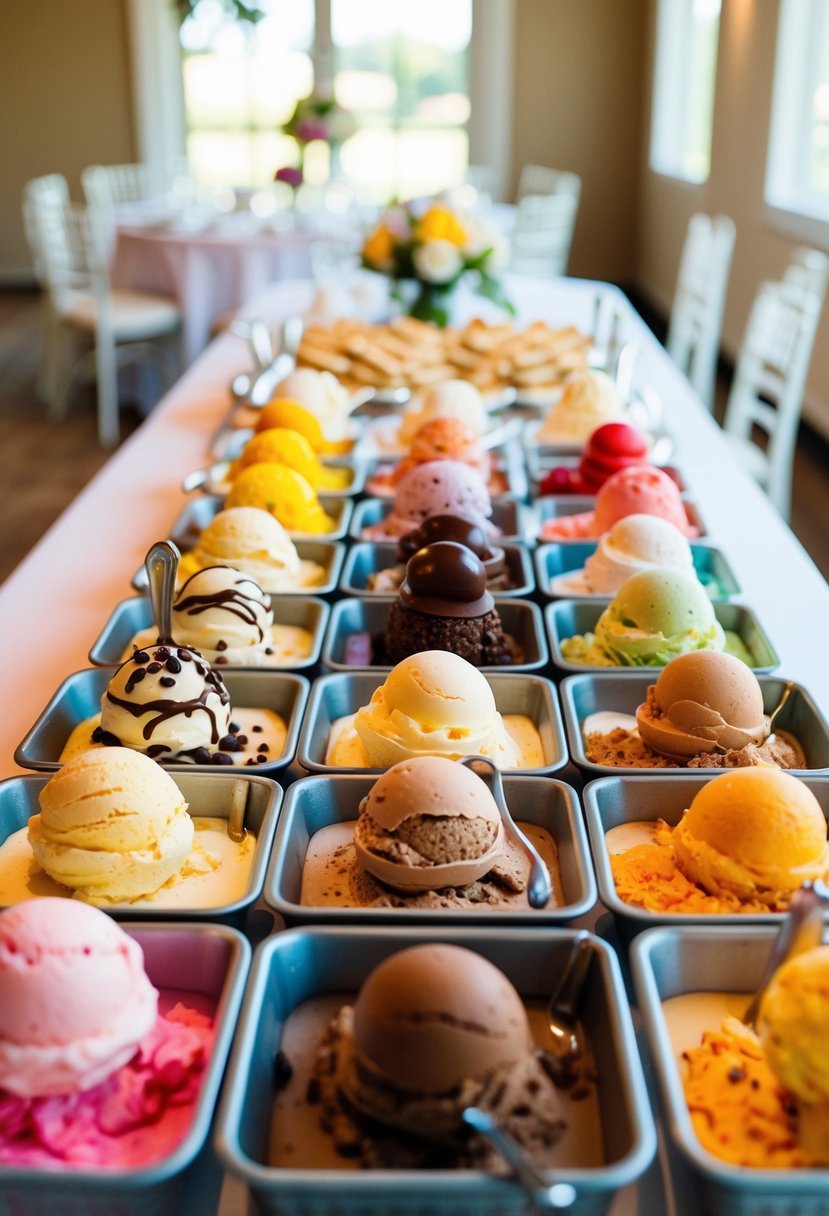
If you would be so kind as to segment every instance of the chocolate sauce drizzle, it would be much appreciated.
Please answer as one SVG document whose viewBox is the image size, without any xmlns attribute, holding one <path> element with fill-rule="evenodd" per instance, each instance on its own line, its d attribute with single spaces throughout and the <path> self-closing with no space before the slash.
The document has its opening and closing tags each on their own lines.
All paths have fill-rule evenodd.
<svg viewBox="0 0 829 1216">
<path fill-rule="evenodd" d="M 251 581 L 247 579 L 238 579 L 234 587 L 204 595 L 187 594 L 188 585 L 204 571 L 199 571 L 188 579 L 183 585 L 173 607 L 174 613 L 184 613 L 191 617 L 195 617 L 213 608 L 218 608 L 257 628 L 259 643 L 264 640 L 264 631 L 258 621 L 258 609 L 264 607 L 265 611 L 269 611 L 271 606 L 268 596 L 263 602 L 238 590 L 240 583 Z"/>
<path fill-rule="evenodd" d="M 149 719 L 142 729 L 142 737 L 148 742 L 157 728 L 164 722 L 180 714 L 188 718 L 198 711 L 207 714 L 211 725 L 211 744 L 217 744 L 220 738 L 215 710 L 207 704 L 209 698 L 218 696 L 221 705 L 229 705 L 229 695 L 220 674 L 213 670 L 197 650 L 189 647 L 161 645 L 151 651 L 138 649 L 118 670 L 120 671 L 129 664 L 135 665 L 124 686 L 127 698 L 148 674 L 157 674 L 161 669 L 171 674 L 158 682 L 168 686 L 175 686 L 175 676 L 182 671 L 182 662 L 194 662 L 197 673 L 204 679 L 205 687 L 197 698 L 182 700 L 160 698 L 141 702 L 129 700 L 116 696 L 108 688 L 105 696 L 110 703 L 122 709 L 136 719 L 146 714 L 156 715 Z M 169 749 L 159 745 L 158 753 Z M 148 751 L 156 752 L 155 747 Z"/>
</svg>

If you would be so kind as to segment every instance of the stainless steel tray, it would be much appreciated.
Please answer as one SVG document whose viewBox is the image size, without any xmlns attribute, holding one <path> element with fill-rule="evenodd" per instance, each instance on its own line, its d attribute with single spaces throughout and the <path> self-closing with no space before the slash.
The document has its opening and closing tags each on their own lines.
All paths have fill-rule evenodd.
<svg viewBox="0 0 829 1216">
<path fill-rule="evenodd" d="M 228 456 L 214 462 L 206 468 L 194 471 L 183 478 L 182 488 L 186 494 L 200 489 L 208 494 L 223 497 L 230 492 L 232 482 L 228 477 L 231 464 L 235 458 Z M 362 493 L 365 485 L 366 467 L 364 462 L 355 460 L 351 457 L 324 457 L 320 460 L 326 467 L 346 469 L 352 474 L 349 484 L 341 489 L 328 488 L 322 492 L 325 497 L 333 499 L 354 497 Z M 237 455 L 241 455 L 244 444 L 242 444 Z"/>
<path fill-rule="evenodd" d="M 571 948 L 573 933 L 565 929 L 486 930 L 398 929 L 386 927 L 381 930 L 321 928 L 293 930 L 270 937 L 257 952 L 217 1122 L 216 1147 L 228 1170 L 248 1184 L 259 1211 L 277 1216 L 490 1216 L 516 1216 L 527 1211 L 525 1196 L 515 1183 L 470 1171 L 311 1171 L 273 1167 L 268 1164 L 268 1139 L 274 1095 L 274 1061 L 287 1015 L 304 1000 L 328 992 L 355 993 L 370 971 L 387 956 L 409 946 L 437 941 L 453 943 L 475 950 L 501 969 L 525 998 L 548 996 Z M 642 1175 L 655 1151 L 655 1134 L 618 964 L 612 950 L 598 938 L 590 938 L 594 953 L 581 1010 L 586 1033 L 596 1057 L 602 1135 L 607 1165 L 587 1169 L 566 1163 L 557 1175 L 576 1189 L 576 1199 L 570 1211 L 580 1216 L 606 1212 L 616 1190 Z"/>
<path fill-rule="evenodd" d="M 589 783 L 584 787 L 583 798 L 600 899 L 616 918 L 621 935 L 626 941 L 643 929 L 659 925 L 704 924 L 710 926 L 764 924 L 778 924 L 785 918 L 781 913 L 724 915 L 685 914 L 649 911 L 624 902 L 617 895 L 606 842 L 606 832 L 619 824 L 640 821 L 653 822 L 661 818 L 672 827 L 676 825 L 696 794 L 712 778 L 706 775 L 690 776 L 686 773 L 680 777 L 660 776 L 640 778 L 634 781 L 624 777 L 605 777 Z M 809 777 L 802 779 L 814 795 L 829 818 L 829 777 Z"/>
<path fill-rule="evenodd" d="M 575 663 L 564 659 L 561 653 L 561 641 L 577 634 L 592 632 L 608 600 L 567 600 L 554 601 L 547 605 L 544 612 L 552 661 L 555 666 L 566 672 L 612 672 L 617 676 L 641 675 L 643 670 L 658 672 L 662 667 L 624 667 L 602 668 L 592 665 Z M 780 665 L 780 658 L 752 610 L 742 605 L 719 602 L 713 605 L 716 618 L 724 629 L 736 633 L 756 660 L 751 669 L 756 673 L 769 673 Z"/>
<path fill-rule="evenodd" d="M 371 597 L 385 593 L 372 591 L 368 585 L 368 577 L 397 564 L 397 546 L 395 542 L 352 542 L 346 557 L 340 584 L 340 590 L 350 595 Z M 524 544 L 498 541 L 498 546 L 504 550 L 506 568 L 514 585 L 511 590 L 500 590 L 491 592 L 497 601 L 530 595 L 535 589 L 536 583 L 529 551 Z"/>
<path fill-rule="evenodd" d="M 214 1018 L 215 1040 L 201 1083 L 187 1135 L 175 1151 L 154 1166 L 102 1171 L 3 1166 L 0 1211 L 5 1216 L 114 1216 L 162 1216 L 174 1212 L 214 1212 L 218 1203 L 223 1176 L 209 1138 L 215 1107 L 235 1029 L 250 959 L 250 946 L 237 930 L 219 925 L 134 922 L 123 927 L 141 945 L 147 976 L 156 987 L 200 994 L 216 1002 Z"/>
<path fill-rule="evenodd" d="M 563 897 L 562 904 L 552 908 L 493 911 L 484 906 L 470 910 L 326 907 L 302 905 L 299 900 L 305 856 L 311 835 L 329 824 L 356 821 L 361 800 L 373 787 L 375 778 L 341 775 L 333 776 L 310 776 L 289 786 L 263 894 L 266 901 L 290 926 L 305 923 L 401 924 L 438 922 L 455 926 L 487 924 L 506 927 L 521 923 L 546 926 L 567 923 L 591 910 L 597 898 L 581 811 L 575 791 L 563 782 L 544 777 L 509 777 L 504 780 L 505 797 L 514 819 L 546 828 L 557 844 Z"/>
<path fill-rule="evenodd" d="M 526 500 L 529 492 L 529 486 L 522 449 L 514 440 L 491 448 L 494 469 L 505 475 L 507 482 L 507 489 L 501 493 L 491 495 L 494 501 L 509 499 Z M 402 457 L 378 457 L 369 461 L 364 471 L 363 483 L 366 487 L 366 491 L 383 500 L 394 498 L 394 490 L 380 493 L 367 485 L 380 467 L 389 469 L 397 465 Z"/>
<path fill-rule="evenodd" d="M 348 636 L 355 633 L 385 633 L 391 605 L 398 599 L 392 596 L 379 597 L 342 599 L 334 604 L 322 651 L 322 665 L 331 670 L 349 672 L 364 670 L 390 670 L 392 664 L 353 665 L 345 663 L 345 647 Z M 498 612 L 505 632 L 516 640 L 523 649 L 525 662 L 502 667 L 495 666 L 481 667 L 485 671 L 523 672 L 539 670 L 547 664 L 549 657 L 541 611 L 536 604 L 524 600 L 508 599 L 498 603 Z"/>
<path fill-rule="evenodd" d="M 187 801 L 190 816 L 229 819 L 234 782 L 240 778 L 248 787 L 245 824 L 256 836 L 254 856 L 247 890 L 239 900 L 209 908 L 156 906 L 150 900 L 139 904 L 108 905 L 107 909 L 120 920 L 208 920 L 219 923 L 241 925 L 246 911 L 260 896 L 269 864 L 277 817 L 282 799 L 282 789 L 274 782 L 245 770 L 238 772 L 225 769 L 215 773 L 174 771 L 170 774 Z M 39 794 L 50 778 L 30 775 L 8 779 L 0 784 L 0 846 L 15 832 L 26 827 L 30 817 L 39 811 Z"/>
<path fill-rule="evenodd" d="M 704 1151 L 693 1130 L 662 1010 L 662 1002 L 670 997 L 701 989 L 745 994 L 747 1003 L 758 986 L 775 936 L 774 929 L 747 927 L 710 930 L 699 927 L 653 929 L 641 935 L 632 946 L 631 959 L 637 994 L 671 1140 L 680 1160 L 673 1174 L 680 1216 L 696 1216 L 700 1211 L 725 1216 L 826 1216 L 829 1175 L 826 1170 L 760 1170 L 731 1166 Z"/>
<path fill-rule="evenodd" d="M 76 672 L 65 679 L 35 723 L 15 750 L 14 759 L 21 767 L 44 771 L 57 770 L 60 766 L 59 756 L 71 732 L 78 723 L 98 713 L 102 696 L 112 675 L 110 668 L 95 668 Z M 258 775 L 273 773 L 289 764 L 295 753 L 303 713 L 308 696 L 309 682 L 300 675 L 275 672 L 229 672 L 225 682 L 233 706 L 273 709 L 285 720 L 287 731 L 283 754 L 255 767 Z M 168 764 L 166 769 L 216 774 L 227 770 L 218 765 Z M 244 773 L 245 767 L 232 769 L 237 774 Z"/>
<path fill-rule="evenodd" d="M 567 598 L 566 594 L 555 591 L 551 585 L 553 579 L 563 575 L 575 573 L 583 568 L 587 559 L 596 551 L 597 541 L 575 541 L 547 543 L 538 546 L 534 555 L 539 590 L 542 595 L 552 598 Z M 694 568 L 700 581 L 706 586 L 712 599 L 727 600 L 739 594 L 741 589 L 726 558 L 719 549 L 699 542 L 691 542 L 691 550 Z M 579 599 L 607 598 L 581 593 Z"/>
<path fill-rule="evenodd" d="M 509 499 L 494 499 L 492 505 L 491 521 L 502 533 L 494 539 L 499 543 L 503 540 L 514 542 L 528 540 L 532 517 L 531 513 L 525 505 Z M 349 535 L 353 540 L 364 540 L 363 528 L 382 522 L 392 511 L 394 501 L 390 499 L 366 498 L 354 507 Z"/>
<path fill-rule="evenodd" d="M 384 675 L 365 672 L 353 674 L 338 673 L 318 678 L 314 681 L 297 752 L 297 760 L 308 771 L 329 774 L 333 772 L 378 773 L 380 769 L 334 769 L 324 761 L 331 725 L 334 720 L 354 713 L 369 701 L 373 692 L 384 683 Z M 495 673 L 484 675 L 492 689 L 497 710 L 502 714 L 525 714 L 534 721 L 541 737 L 546 763 L 538 769 L 508 770 L 516 775 L 548 775 L 567 764 L 567 755 L 560 709 L 552 681 L 531 674 L 517 675 Z"/>
<path fill-rule="evenodd" d="M 588 760 L 585 753 L 583 723 L 589 715 L 603 710 L 635 715 L 636 708 L 645 701 L 648 687 L 655 682 L 656 676 L 640 673 L 622 681 L 605 669 L 600 675 L 586 674 L 565 677 L 559 687 L 570 754 L 573 760 L 586 774 L 598 775 L 655 776 L 658 770 L 629 767 L 599 765 Z M 792 683 L 792 693 L 776 722 L 780 729 L 791 732 L 802 743 L 809 766 L 802 770 L 791 770 L 795 775 L 804 776 L 819 770 L 829 770 L 829 725 L 809 693 L 799 685 Z M 776 676 L 760 676 L 759 681 L 762 692 L 765 711 L 769 713 L 777 706 L 789 681 Z M 658 769 L 659 776 L 689 775 L 688 768 Z M 690 770 L 696 774 L 715 774 L 724 770 L 716 768 Z"/>
<path fill-rule="evenodd" d="M 559 519 L 594 510 L 595 504 L 595 496 L 556 495 L 535 498 L 534 507 L 537 517 L 537 525 L 539 538 L 542 542 L 553 543 L 545 538 L 541 530 L 545 521 Z M 696 503 L 688 498 L 682 499 L 689 522 L 697 528 L 699 537 L 707 537 L 707 529 Z M 581 543 L 584 538 L 576 538 L 572 540 L 565 538 L 554 538 L 554 543 L 561 544 Z"/>
<path fill-rule="evenodd" d="M 547 474 L 554 468 L 567 468 L 575 472 L 580 464 L 580 457 L 575 456 L 555 457 L 548 454 L 539 453 L 531 449 L 526 452 L 528 469 L 530 473 L 531 483 L 531 492 L 536 496 L 541 496 L 539 484 Z M 675 481 L 682 494 L 687 494 L 688 490 L 687 477 L 676 465 L 659 463 L 658 467 Z M 649 464 L 658 464 L 650 459 Z M 595 503 L 595 494 L 592 499 Z"/>
<path fill-rule="evenodd" d="M 273 596 L 272 601 L 275 623 L 303 628 L 310 632 L 312 639 L 311 649 L 307 656 L 280 667 L 259 668 L 225 665 L 221 672 L 236 670 L 298 670 L 314 666 L 319 660 L 330 608 L 323 600 L 309 595 L 301 599 L 296 596 Z M 149 599 L 142 597 L 133 597 L 118 604 L 89 652 L 89 661 L 96 665 L 118 665 L 133 636 L 152 625 L 152 614 Z"/>
</svg>

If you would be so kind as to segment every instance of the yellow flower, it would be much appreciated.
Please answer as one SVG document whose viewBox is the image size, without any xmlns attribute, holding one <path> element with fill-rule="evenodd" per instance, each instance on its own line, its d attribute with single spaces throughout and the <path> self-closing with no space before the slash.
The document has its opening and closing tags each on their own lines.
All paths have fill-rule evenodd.
<svg viewBox="0 0 829 1216">
<path fill-rule="evenodd" d="M 379 264 L 388 263 L 392 257 L 394 246 L 394 237 L 390 230 L 381 223 L 366 240 L 363 246 L 363 255 L 366 261 Z"/>
<path fill-rule="evenodd" d="M 415 236 L 418 241 L 437 240 L 444 240 L 458 246 L 463 246 L 467 239 L 467 231 L 454 212 L 447 208 L 439 206 L 432 206 L 424 214 L 417 223 Z"/>
</svg>

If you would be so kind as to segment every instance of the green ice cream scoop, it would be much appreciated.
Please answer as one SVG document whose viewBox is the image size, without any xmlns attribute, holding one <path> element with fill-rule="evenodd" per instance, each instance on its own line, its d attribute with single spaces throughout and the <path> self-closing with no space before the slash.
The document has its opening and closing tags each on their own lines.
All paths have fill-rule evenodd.
<svg viewBox="0 0 829 1216">
<path fill-rule="evenodd" d="M 562 643 L 562 656 L 569 661 L 604 666 L 662 666 L 678 655 L 699 649 L 723 650 L 726 637 L 715 615 L 713 605 L 701 583 L 692 575 L 673 570 L 659 568 L 641 572 L 628 579 L 599 618 L 594 633 L 567 639 Z"/>
</svg>

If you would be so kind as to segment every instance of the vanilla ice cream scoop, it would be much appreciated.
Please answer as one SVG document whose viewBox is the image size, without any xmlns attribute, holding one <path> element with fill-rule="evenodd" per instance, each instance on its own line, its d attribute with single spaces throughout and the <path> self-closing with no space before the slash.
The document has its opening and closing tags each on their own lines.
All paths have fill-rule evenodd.
<svg viewBox="0 0 829 1216">
<path fill-rule="evenodd" d="M 406 891 L 437 890 L 444 887 L 466 885 L 483 877 L 503 853 L 504 839 L 499 811 L 485 783 L 471 770 L 453 760 L 437 756 L 420 756 L 395 764 L 379 778 L 361 803 L 354 838 L 356 857 L 370 874 L 391 886 Z"/>
<path fill-rule="evenodd" d="M 285 398 L 295 402 L 311 412 L 318 420 L 328 442 L 340 442 L 348 438 L 349 416 L 354 404 L 351 394 L 336 378 L 332 373 L 308 368 L 297 368 L 286 376 L 274 389 L 273 399 Z"/>
<path fill-rule="evenodd" d="M 724 652 L 699 650 L 674 658 L 659 676 L 647 701 L 636 709 L 636 718 L 640 736 L 655 750 L 668 756 L 685 758 L 720 749 L 740 749 L 752 744 L 762 744 L 769 734 L 768 719 L 765 714 L 761 687 L 753 672 L 740 660 Z"/>
<path fill-rule="evenodd" d="M 106 914 L 81 903 L 52 898 L 41 898 L 12 906 L 0 913 L 0 1076 L 4 1089 L 25 1099 L 88 1090 L 130 1061 L 139 1043 L 156 1023 L 158 994 L 145 975 L 141 947 Z"/>
<path fill-rule="evenodd" d="M 210 664 L 254 666 L 265 661 L 266 653 L 272 642 L 273 615 L 270 598 L 255 581 L 230 567 L 222 565 L 205 568 L 190 576 L 180 589 L 172 605 L 172 632 L 178 643 L 197 649 Z"/>
<path fill-rule="evenodd" d="M 143 752 L 155 759 L 207 762 L 228 732 L 230 720 L 230 699 L 220 674 L 210 667 L 198 651 L 185 646 L 157 644 L 134 652 L 117 670 L 111 679 L 101 700 L 101 724 L 93 734 L 93 741 L 111 745 L 122 745 Z"/>
<path fill-rule="evenodd" d="M 676 570 L 695 577 L 692 554 L 687 538 L 671 523 L 655 516 L 637 514 L 623 517 L 599 539 L 596 550 L 585 562 L 583 578 L 585 588 L 589 594 L 612 595 L 618 591 L 627 578 L 642 571 L 661 567 Z"/>
<path fill-rule="evenodd" d="M 74 891 L 79 898 L 91 903 L 128 901 L 151 894 L 181 870 L 193 846 L 194 828 L 186 803 L 175 781 L 149 757 L 127 748 L 113 747 L 83 752 L 66 763 L 46 784 L 39 795 L 40 812 L 29 819 L 28 836 L 36 861 L 51 878 Z"/>
<path fill-rule="evenodd" d="M 829 1039 L 826 1034 L 829 1023 L 829 946 L 822 945 L 789 958 L 775 973 L 763 997 L 759 1013 L 757 1028 L 767 1062 L 782 1086 L 796 1097 L 798 1110 L 798 1141 L 815 1165 L 829 1166 Z"/>
<path fill-rule="evenodd" d="M 248 576 L 269 592 L 296 590 L 304 585 L 302 564 L 294 544 L 282 525 L 268 511 L 255 507 L 241 506 L 220 511 L 202 532 L 196 545 L 180 559 L 179 576 L 187 577 L 203 568 L 214 566 L 229 566 Z"/>
<path fill-rule="evenodd" d="M 586 443 L 594 431 L 603 424 L 624 419 L 626 411 L 620 399 L 614 382 L 608 374 L 599 370 L 583 369 L 571 373 L 565 381 L 561 396 L 548 412 L 537 435 L 538 441 L 542 443 Z"/>
<path fill-rule="evenodd" d="M 822 879 L 829 871 L 829 849 L 826 820 L 816 798 L 802 781 L 778 769 L 767 767 L 750 767 L 725 772 L 703 786 L 671 835 L 676 862 L 685 876 L 714 896 L 734 895 L 744 901 L 753 900 L 776 905 L 807 880 Z"/>
<path fill-rule="evenodd" d="M 406 412 L 401 420 L 399 436 L 401 441 L 407 448 L 422 425 L 438 418 L 454 419 L 467 425 L 477 437 L 483 435 L 487 425 L 487 412 L 481 392 L 469 381 L 457 379 L 441 382 L 426 389 L 419 398 Z"/>
<path fill-rule="evenodd" d="M 369 705 L 358 709 L 353 726 L 363 745 L 371 768 L 386 769 L 399 761 L 422 755 L 440 755 L 456 760 L 473 753 L 488 756 L 500 768 L 514 768 L 520 766 L 520 749 L 509 735 L 496 708 L 492 689 L 482 674 L 470 663 L 455 654 L 443 651 L 423 651 L 399 662 L 372 696 Z"/>
</svg>

